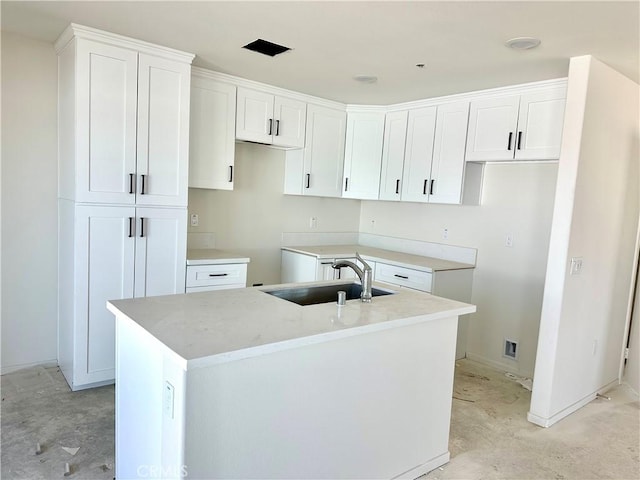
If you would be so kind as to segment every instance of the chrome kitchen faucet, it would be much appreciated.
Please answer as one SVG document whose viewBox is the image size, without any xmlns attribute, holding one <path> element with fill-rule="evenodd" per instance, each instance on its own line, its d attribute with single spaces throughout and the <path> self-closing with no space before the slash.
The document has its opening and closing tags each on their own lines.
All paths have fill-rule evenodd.
<svg viewBox="0 0 640 480">
<path fill-rule="evenodd" d="M 338 269 L 342 267 L 349 267 L 353 269 L 359 278 L 362 286 L 361 301 L 369 304 L 372 300 L 372 269 L 367 262 L 363 260 L 356 251 L 356 259 L 363 264 L 363 269 L 353 262 L 346 260 L 337 260 L 333 262 L 332 266 L 334 269 Z"/>
</svg>

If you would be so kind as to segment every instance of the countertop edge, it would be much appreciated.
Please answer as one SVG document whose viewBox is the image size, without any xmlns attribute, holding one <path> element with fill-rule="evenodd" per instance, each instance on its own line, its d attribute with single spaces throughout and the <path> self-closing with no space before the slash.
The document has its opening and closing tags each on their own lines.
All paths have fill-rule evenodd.
<svg viewBox="0 0 640 480">
<path fill-rule="evenodd" d="M 468 306 L 438 312 L 367 325 L 317 334 L 243 349 L 187 360 L 187 368 L 200 368 L 250 358 L 321 343 L 381 331 L 447 318 L 473 313 L 477 310 L 475 305 L 466 305 Z"/>
</svg>

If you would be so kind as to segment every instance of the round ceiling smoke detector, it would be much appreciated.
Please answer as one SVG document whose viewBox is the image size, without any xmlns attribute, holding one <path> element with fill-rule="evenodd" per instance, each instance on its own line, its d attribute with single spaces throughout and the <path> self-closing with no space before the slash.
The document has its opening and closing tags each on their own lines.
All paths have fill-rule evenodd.
<svg viewBox="0 0 640 480">
<path fill-rule="evenodd" d="M 378 78 L 376 76 L 370 75 L 357 75 L 353 78 L 357 81 L 361 83 L 371 84 L 377 82 Z"/>
<path fill-rule="evenodd" d="M 526 50 L 534 48 L 540 45 L 541 41 L 539 39 L 532 37 L 519 37 L 508 40 L 506 43 L 506 46 L 518 50 Z"/>
</svg>

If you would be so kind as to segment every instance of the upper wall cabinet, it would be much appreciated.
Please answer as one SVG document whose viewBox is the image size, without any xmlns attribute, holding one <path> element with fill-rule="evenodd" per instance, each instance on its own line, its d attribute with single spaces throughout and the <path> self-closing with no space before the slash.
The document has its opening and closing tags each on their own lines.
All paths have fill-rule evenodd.
<svg viewBox="0 0 640 480">
<path fill-rule="evenodd" d="M 306 145 L 304 150 L 290 150 L 285 153 L 285 173 L 284 190 L 285 194 L 337 197 L 341 197 L 344 160 L 346 117 L 345 111 L 318 105 L 308 104 L 307 110 L 306 133 Z"/>
<path fill-rule="evenodd" d="M 466 157 L 466 161 L 544 160 L 559 159 L 566 95 L 566 86 L 536 90 L 519 95 L 483 98 L 471 102 Z"/>
<path fill-rule="evenodd" d="M 187 193 L 189 126 L 190 65 L 192 56 L 161 48 L 156 51 L 149 46 L 138 50 L 126 42 L 110 44 L 94 41 L 83 37 L 85 27 L 74 26 L 70 31 L 73 38 L 62 37 L 56 46 L 59 52 L 59 84 L 61 101 L 59 111 L 59 197 L 81 202 L 176 206 L 187 206 Z"/>
<path fill-rule="evenodd" d="M 385 113 L 373 113 L 349 112 L 347 118 L 344 172 L 343 197 L 359 199 L 378 199 L 382 156 L 385 119 Z"/>
<path fill-rule="evenodd" d="M 190 143 L 189 164 L 189 187 L 211 189 L 233 190 L 235 142 L 236 94 L 236 86 L 209 78 L 205 72 L 195 68 L 192 77 L 191 101 Z"/>
<path fill-rule="evenodd" d="M 239 87 L 237 93 L 236 139 L 289 148 L 303 148 L 305 144 L 305 128 L 306 104 L 303 102 L 255 90 Z"/>
<path fill-rule="evenodd" d="M 385 120 L 382 160 L 379 195 L 379 200 L 399 201 L 401 198 L 401 193 L 405 152 L 407 129 L 408 111 L 400 111 L 387 113 Z"/>
<path fill-rule="evenodd" d="M 382 170 L 380 182 L 380 200 L 397 200 L 426 203 L 438 203 L 457 204 L 461 203 L 465 164 L 464 158 L 469 106 L 469 101 L 458 102 L 391 113 L 387 114 L 385 131 Z"/>
</svg>

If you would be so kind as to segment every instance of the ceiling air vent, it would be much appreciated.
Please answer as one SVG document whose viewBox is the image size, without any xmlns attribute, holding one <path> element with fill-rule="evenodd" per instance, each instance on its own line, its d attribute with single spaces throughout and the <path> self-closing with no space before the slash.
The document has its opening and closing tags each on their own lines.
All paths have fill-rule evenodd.
<svg viewBox="0 0 640 480">
<path fill-rule="evenodd" d="M 242 47 L 243 48 L 263 54 L 272 57 L 292 49 L 287 47 L 277 44 L 261 39 L 258 39 Z"/>
</svg>

